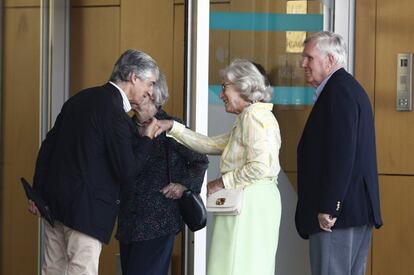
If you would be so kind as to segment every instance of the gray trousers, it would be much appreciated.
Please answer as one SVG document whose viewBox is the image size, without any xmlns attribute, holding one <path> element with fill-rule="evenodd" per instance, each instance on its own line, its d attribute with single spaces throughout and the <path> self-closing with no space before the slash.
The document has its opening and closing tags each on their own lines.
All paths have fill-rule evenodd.
<svg viewBox="0 0 414 275">
<path fill-rule="evenodd" d="M 309 239 L 310 243 L 310 258 L 312 275 L 364 275 L 365 271 L 369 247 L 372 234 L 372 225 L 366 225 L 364 226 L 347 228 L 345 229 L 333 229 L 332 232 L 323 232 L 311 234 Z"/>
</svg>

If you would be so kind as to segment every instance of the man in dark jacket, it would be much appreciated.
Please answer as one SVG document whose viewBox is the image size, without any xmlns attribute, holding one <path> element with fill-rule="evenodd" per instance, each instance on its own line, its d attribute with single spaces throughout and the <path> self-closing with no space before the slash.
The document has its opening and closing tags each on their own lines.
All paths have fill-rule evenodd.
<svg viewBox="0 0 414 275">
<path fill-rule="evenodd" d="M 120 204 L 120 185 L 133 185 L 151 149 L 155 121 L 147 127 L 136 146 L 134 155 L 131 142 L 136 135 L 134 126 L 126 112 L 130 111 L 132 106 L 141 104 L 146 98 L 151 96 L 153 86 L 159 75 L 158 65 L 148 54 L 134 50 L 128 50 L 120 56 L 114 67 L 109 83 L 99 87 L 90 88 L 79 92 L 66 102 L 57 118 L 54 126 L 48 133 L 41 146 L 36 165 L 34 180 L 34 188 L 41 196 L 49 207 L 56 222 L 54 227 L 45 222 L 45 260 L 42 267 L 42 274 L 98 274 L 99 257 L 102 245 L 109 242 Z M 34 204 L 29 201 L 29 210 L 39 216 L 38 210 Z"/>
<path fill-rule="evenodd" d="M 310 239 L 310 254 L 312 275 L 340 275 L 345 274 L 364 275 L 373 225 L 378 228 L 382 225 L 380 210 L 376 155 L 374 120 L 370 102 L 364 90 L 354 78 L 344 70 L 346 54 L 346 47 L 341 36 L 328 32 L 320 32 L 306 39 L 304 45 L 302 67 L 304 68 L 306 81 L 316 88 L 315 103 L 306 124 L 298 146 L 297 156 L 298 168 L 298 201 L 296 213 L 296 227 L 301 237 Z"/>
</svg>

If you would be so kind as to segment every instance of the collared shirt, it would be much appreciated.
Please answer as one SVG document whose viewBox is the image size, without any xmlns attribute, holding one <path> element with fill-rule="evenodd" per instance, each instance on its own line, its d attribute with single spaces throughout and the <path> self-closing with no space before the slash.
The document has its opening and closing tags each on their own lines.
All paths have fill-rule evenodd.
<svg viewBox="0 0 414 275">
<path fill-rule="evenodd" d="M 329 75 L 325 78 L 317 88 L 315 92 L 313 97 L 313 101 L 316 102 L 320 94 L 325 86 L 327 82 L 330 78 L 334 72 L 335 72 L 339 69 L 341 68 L 338 68 L 335 70 Z"/>
<path fill-rule="evenodd" d="M 231 131 L 228 133 L 212 137 L 208 137 L 188 129 L 183 125 L 174 121 L 172 129 L 167 132 L 167 136 L 173 137 L 177 141 L 201 153 L 212 154 L 221 154 L 220 169 L 225 188 L 236 188 L 245 186 L 259 181 L 265 179 L 272 179 L 276 178 L 280 170 L 279 159 L 279 151 L 281 143 L 279 127 L 277 122 L 272 112 L 273 103 L 254 103 L 246 108 L 238 115 Z"/>
<path fill-rule="evenodd" d="M 123 103 L 123 108 L 125 112 L 127 112 L 131 111 L 132 108 L 128 99 L 124 91 L 117 85 L 111 81 L 108 82 L 118 89 L 122 97 Z"/>
</svg>

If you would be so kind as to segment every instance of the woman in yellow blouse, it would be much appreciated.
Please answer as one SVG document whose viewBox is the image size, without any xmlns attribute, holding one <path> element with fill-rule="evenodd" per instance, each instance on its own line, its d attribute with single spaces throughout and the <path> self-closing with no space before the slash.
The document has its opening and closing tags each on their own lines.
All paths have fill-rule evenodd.
<svg viewBox="0 0 414 275">
<path fill-rule="evenodd" d="M 281 202 L 277 184 L 277 176 L 280 169 L 278 156 L 281 143 L 279 128 L 278 124 L 272 112 L 272 104 L 268 103 L 271 99 L 271 87 L 266 87 L 264 77 L 250 61 L 237 59 L 221 72 L 223 81 L 220 96 L 224 103 L 226 112 L 237 114 L 237 118 L 233 127 L 229 133 L 213 137 L 204 136 L 188 129 L 183 125 L 171 120 L 158 120 L 159 131 L 167 131 L 167 135 L 195 151 L 208 154 L 221 154 L 220 169 L 222 176 L 208 183 L 207 190 L 209 195 L 221 189 L 244 188 L 243 208 L 240 215 L 232 216 L 214 215 L 211 245 L 207 271 L 208 275 L 275 275 L 275 260 L 278 241 L 280 219 L 281 215 Z"/>
</svg>

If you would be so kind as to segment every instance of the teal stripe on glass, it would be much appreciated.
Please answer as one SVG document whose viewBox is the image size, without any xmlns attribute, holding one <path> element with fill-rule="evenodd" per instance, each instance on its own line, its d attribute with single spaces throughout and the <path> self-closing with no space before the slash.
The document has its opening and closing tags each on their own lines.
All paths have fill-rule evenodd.
<svg viewBox="0 0 414 275">
<path fill-rule="evenodd" d="M 314 88 L 310 87 L 294 86 L 296 87 L 288 86 L 273 86 L 273 94 L 272 103 L 279 105 L 313 105 L 313 97 L 315 90 Z M 222 104 L 222 100 L 220 99 L 219 95 L 221 91 L 221 85 L 209 85 L 209 104 L 217 105 Z"/>
<path fill-rule="evenodd" d="M 273 88 L 273 94 L 272 103 L 280 105 L 313 105 L 313 96 L 315 92 L 315 89 L 311 87 L 299 86 L 291 87 L 293 86 L 277 86 Z"/>
<path fill-rule="evenodd" d="M 209 104 L 217 105 L 221 103 L 222 103 L 222 101 L 219 96 L 220 93 L 222 88 L 221 85 L 209 85 Z"/>
<path fill-rule="evenodd" d="M 261 31 L 305 31 L 314 32 L 323 30 L 323 14 L 282 14 L 260 13 L 223 12 L 210 12 L 210 30 L 238 30 Z"/>
</svg>

